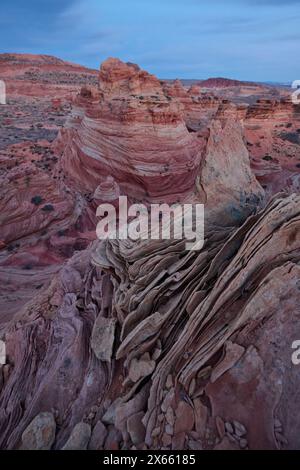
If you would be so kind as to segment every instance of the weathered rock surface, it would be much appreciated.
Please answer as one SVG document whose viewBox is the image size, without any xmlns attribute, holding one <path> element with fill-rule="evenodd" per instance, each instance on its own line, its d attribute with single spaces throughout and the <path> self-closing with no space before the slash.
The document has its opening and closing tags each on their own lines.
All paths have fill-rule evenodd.
<svg viewBox="0 0 300 470">
<path fill-rule="evenodd" d="M 106 428 L 104 424 L 100 421 L 98 421 L 93 430 L 90 441 L 88 447 L 89 450 L 99 450 L 103 449 L 103 446 L 108 433 Z"/>
<path fill-rule="evenodd" d="M 144 443 L 145 435 L 146 430 L 142 422 L 142 417 L 143 419 L 144 414 L 143 412 L 139 412 L 129 417 L 127 421 L 127 429 L 131 440 L 134 445 L 136 445 Z"/>
<path fill-rule="evenodd" d="M 74 427 L 72 420 L 88 411 L 99 398 L 118 397 L 114 406 L 114 418 L 105 421 L 110 423 L 109 439 L 105 445 L 120 446 L 119 434 L 113 431 L 115 425 L 126 446 L 141 439 L 142 426 L 138 427 L 139 419 L 146 430 L 145 442 L 148 446 L 159 445 L 163 446 L 172 441 L 172 445 L 184 447 L 187 442 L 184 438 L 188 432 L 196 433 L 192 440 L 205 448 L 213 448 L 219 433 L 215 427 L 215 416 L 227 421 L 241 423 L 247 430 L 246 441 L 250 448 L 276 448 L 280 445 L 290 448 L 297 446 L 297 426 L 289 424 L 294 417 L 293 406 L 282 408 L 286 390 L 284 384 L 288 377 L 297 389 L 298 375 L 291 367 L 284 367 L 291 351 L 285 345 L 291 343 L 295 333 L 295 321 L 300 313 L 297 307 L 299 294 L 299 237 L 295 236 L 299 228 L 299 196 L 294 195 L 272 201 L 264 210 L 247 220 L 241 228 L 224 236 L 228 240 L 223 243 L 208 241 L 203 252 L 184 252 L 182 243 L 155 242 L 156 249 L 146 241 L 133 249 L 117 241 L 97 242 L 91 250 L 74 258 L 66 270 L 67 277 L 49 287 L 48 292 L 22 314 L 18 328 L 11 326 L 5 334 L 10 357 L 14 357 L 14 367 L 1 395 L 2 422 L 4 417 L 5 401 L 9 399 L 11 412 L 18 424 L 1 432 L 2 446 L 15 447 L 25 422 L 13 404 L 19 401 L 20 388 L 14 390 L 13 384 L 22 382 L 22 390 L 25 398 L 31 389 L 35 410 L 45 402 L 58 410 L 58 415 L 62 417 L 72 402 L 72 419 L 63 420 L 63 425 L 57 436 L 55 446 L 59 448 Z M 91 295 L 96 281 L 101 292 L 101 268 L 95 269 L 90 262 L 91 256 L 95 265 L 102 264 L 115 271 L 113 301 L 112 315 L 117 315 L 122 331 L 116 347 L 124 379 L 132 360 L 148 353 L 150 358 L 159 340 L 163 348 L 169 345 L 161 359 L 156 360 L 155 368 L 149 375 L 150 394 L 139 396 L 134 382 L 125 380 L 121 385 L 119 378 L 120 370 L 113 377 L 110 385 L 101 361 L 93 363 L 91 351 L 89 360 L 79 349 L 88 346 L 91 327 L 103 306 L 101 298 Z M 46 356 L 35 353 L 37 370 L 43 371 L 43 379 L 39 379 L 39 390 L 34 389 L 29 370 L 24 376 L 24 365 L 28 352 L 25 339 L 29 333 L 40 339 L 44 337 L 44 321 L 53 332 L 47 336 L 49 344 Z M 281 368 L 272 361 L 264 337 L 266 327 L 275 339 L 274 344 L 282 348 Z M 160 322 L 149 323 L 147 333 L 139 334 L 143 318 L 152 318 L 154 305 L 161 313 Z M 86 357 L 86 363 L 79 382 L 78 367 L 72 368 L 73 357 Z M 283 425 L 283 434 L 274 435 L 274 406 Z M 160 282 L 161 267 L 157 261 L 159 252 L 164 257 L 166 282 Z M 64 333 L 64 341 L 54 349 L 50 344 L 59 331 Z M 30 317 L 34 314 L 40 325 L 38 329 L 32 330 Z M 245 436 L 233 436 L 229 438 L 243 447 Z M 106 246 L 107 259 L 99 258 L 99 245 Z M 230 358 L 231 343 L 240 345 L 240 349 Z M 130 260 L 130 280 L 125 278 L 126 264 Z M 170 407 L 174 410 L 174 432 L 172 428 Z M 178 375 L 178 381 L 170 381 L 170 373 Z M 202 301 L 194 301 L 197 292 L 201 292 Z M 217 358 L 225 347 L 223 363 Z M 29 408 L 25 420 L 34 419 Z M 205 407 L 205 397 L 209 397 L 210 409 Z M 73 384 L 83 388 L 78 394 Z M 222 277 L 215 276 L 222 266 Z M 170 427 L 162 428 L 161 419 Z M 67 335 L 71 321 L 74 327 Z M 252 409 L 260 410 L 254 417 Z M 283 445 L 283 435 L 289 443 Z M 51 367 L 45 376 L 46 365 Z M 119 274 L 123 284 L 118 285 Z M 74 343 L 73 331 L 78 337 Z M 47 307 L 46 298 L 52 299 Z M 196 383 L 190 388 L 193 378 Z M 191 389 L 194 397 L 188 396 Z M 149 291 L 150 279 L 153 287 Z M 183 291 L 179 285 L 187 286 Z M 148 255 L 141 257 L 142 251 Z"/>
<path fill-rule="evenodd" d="M 90 439 L 91 433 L 91 427 L 86 423 L 81 422 L 76 425 L 73 430 L 70 437 L 69 438 L 66 443 L 62 448 L 62 450 L 86 450 Z"/>
<path fill-rule="evenodd" d="M 298 417 L 300 377 L 291 360 L 291 344 L 300 337 L 300 209 L 297 129 L 299 112 L 279 97 L 276 103 L 253 99 L 238 105 L 231 102 L 230 97 L 262 92 L 260 85 L 214 82 L 188 88 L 179 81 L 164 84 L 137 66 L 110 59 L 103 64 L 99 74 L 68 64 L 69 85 L 62 85 L 64 64 L 49 57 L 0 56 L 0 72 L 21 75 L 9 84 L 10 107 L 2 108 L 0 138 L 1 217 L 0 238 L 0 338 L 5 342 L 7 363 L 0 368 L 0 449 L 148 449 L 299 449 L 300 424 Z M 96 206 L 103 201 L 116 205 L 119 195 L 127 195 L 132 202 L 203 202 L 206 206 L 205 243 L 201 251 L 185 251 L 185 240 L 95 240 Z M 28 90 L 33 82 L 40 100 L 33 99 Z M 48 129 L 39 126 L 32 116 L 38 116 Z M 263 158 L 277 149 L 276 159 Z M 31 60 L 37 71 L 28 75 Z M 50 88 L 42 99 L 43 85 Z"/>
<path fill-rule="evenodd" d="M 183 118 L 181 104 L 175 100 L 168 100 L 159 81 L 154 77 L 134 66 L 111 59 L 102 64 L 99 77 L 100 97 L 88 99 L 79 98 L 67 125 L 68 129 L 62 133 L 61 139 L 63 148 L 62 166 L 64 173 L 77 188 L 94 192 L 96 188 L 104 182 L 108 175 L 112 175 L 118 184 L 122 193 L 136 199 L 147 201 L 162 198 L 174 201 L 192 190 L 202 154 L 202 149 L 197 138 L 188 132 Z"/>
<path fill-rule="evenodd" d="M 27 450 L 50 450 L 55 440 L 55 436 L 56 424 L 52 413 L 42 412 L 33 419 L 33 420 L 23 433 L 22 436 L 22 449 Z"/>
<path fill-rule="evenodd" d="M 115 58 L 109 58 L 101 66 L 99 77 L 99 89 L 105 99 L 114 97 L 118 98 L 122 97 L 127 98 L 131 95 L 138 95 L 142 94 L 147 95 L 161 94 L 161 86 L 159 80 L 153 75 L 151 75 L 145 71 L 141 70 L 138 65 L 130 63 L 125 63 Z"/>
<path fill-rule="evenodd" d="M 111 358 L 115 334 L 115 329 L 116 319 L 106 318 L 99 315 L 96 320 L 94 324 L 91 339 L 91 346 L 97 358 L 103 361 L 110 362 Z"/>
<path fill-rule="evenodd" d="M 210 128 L 210 134 L 207 146 L 205 158 L 201 166 L 201 171 L 199 178 L 200 191 L 204 191 L 204 199 L 207 210 L 222 214 L 222 221 L 228 219 L 228 223 L 233 222 L 241 222 L 246 216 L 251 214 L 254 208 L 258 206 L 260 200 L 263 198 L 264 192 L 251 170 L 249 156 L 248 152 L 243 140 L 242 129 L 237 121 L 229 119 L 224 123 L 217 120 L 213 121 Z"/>
</svg>

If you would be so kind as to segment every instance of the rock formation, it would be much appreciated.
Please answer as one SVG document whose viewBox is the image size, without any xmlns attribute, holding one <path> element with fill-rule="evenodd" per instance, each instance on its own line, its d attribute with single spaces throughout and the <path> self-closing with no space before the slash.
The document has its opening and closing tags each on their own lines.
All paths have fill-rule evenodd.
<svg viewBox="0 0 300 470">
<path fill-rule="evenodd" d="M 167 99 L 159 82 L 156 78 L 142 71 L 136 66 L 124 64 L 110 58 L 101 67 L 99 79 L 99 96 L 91 99 L 79 97 L 67 125 L 67 130 L 62 132 L 62 167 L 64 175 L 70 180 L 70 184 L 84 191 L 94 192 L 111 174 L 119 185 L 121 194 L 125 194 L 135 200 L 144 201 L 164 200 L 174 202 L 192 191 L 202 155 L 202 148 L 196 136 L 189 134 L 182 115 L 180 103 Z"/>
<path fill-rule="evenodd" d="M 210 127 L 210 133 L 206 149 L 205 157 L 202 163 L 199 178 L 200 192 L 203 191 L 207 212 L 213 212 L 221 215 L 223 222 L 227 219 L 241 222 L 246 215 L 250 215 L 254 207 L 258 206 L 259 201 L 264 198 L 264 192 L 251 170 L 249 156 L 247 149 L 244 143 L 242 129 L 238 121 L 229 118 L 224 122 L 217 120 L 213 121 Z"/>
<path fill-rule="evenodd" d="M 200 86 L 161 82 L 135 65 L 108 58 L 98 74 L 48 57 L 0 56 L 0 67 L 8 78 L 9 62 L 13 64 L 11 82 L 20 82 L 17 88 L 9 89 L 9 102 L 0 118 L 1 225 L 0 232 L 0 338 L 6 345 L 6 364 L 0 365 L 0 449 L 174 449 L 299 449 L 299 374 L 291 359 L 293 342 L 300 338 L 300 221 L 298 115 L 298 110 L 285 100 L 238 103 L 227 100 L 228 84 L 218 82 L 218 94 L 203 91 Z M 185 240 L 96 240 L 96 208 L 103 201 L 117 206 L 119 195 L 127 195 L 132 202 L 170 202 L 205 203 L 205 244 L 200 251 L 186 251 Z M 24 92 L 24 80 L 15 77 L 26 67 L 34 66 L 40 73 L 34 85 L 38 90 L 46 76 L 58 85 L 58 97 L 51 86 L 48 95 L 35 100 Z M 71 74 L 64 93 L 59 82 L 64 68 Z M 74 72 L 86 82 L 74 96 Z M 234 84 L 239 98 L 247 84 Z M 223 85 L 227 89 L 223 97 L 218 96 Z M 19 112 L 21 125 L 13 118 Z M 93 76 L 100 82 L 88 83 Z"/>
<path fill-rule="evenodd" d="M 249 218 L 237 231 L 225 231 L 211 234 L 203 252 L 185 252 L 183 243 L 143 242 L 138 248 L 118 241 L 95 242 L 94 246 L 74 257 L 45 292 L 35 299 L 5 332 L 8 355 L 15 360 L 1 394 L 1 445 L 10 448 L 18 447 L 18 440 L 39 410 L 45 408 L 56 416 L 59 424 L 55 446 L 59 448 L 64 445 L 75 425 L 81 420 L 93 426 L 100 419 L 106 428 L 108 442 L 113 442 L 113 446 L 127 448 L 137 443 L 141 434 L 146 436 L 138 443 L 152 447 L 194 448 L 195 444 L 204 448 L 213 448 L 225 440 L 229 448 L 233 445 L 254 448 L 293 448 L 297 446 L 299 429 L 292 423 L 296 397 L 293 392 L 299 385 L 297 370 L 285 365 L 290 359 L 290 345 L 297 334 L 295 327 L 300 312 L 297 307 L 299 300 L 299 195 L 274 199 L 264 210 Z M 114 336 L 103 334 L 94 339 L 91 331 L 93 323 L 100 324 L 100 318 L 107 325 L 115 321 L 119 332 Z M 221 422 L 230 423 L 237 421 L 246 431 L 239 436 L 235 430 L 222 432 Z M 96 353 L 95 342 L 107 352 L 112 338 L 114 343 L 109 361 Z M 26 414 L 20 414 L 17 410 L 20 399 L 25 401 Z M 291 408 L 284 406 L 289 393 L 293 404 Z M 276 419 L 282 423 L 282 430 L 275 432 Z M 261 410 L 253 420 L 253 407 Z M 270 347 L 265 340 L 266 331 L 270 336 Z M 37 380 L 32 382 L 33 365 Z M 27 405 L 25 398 L 29 396 L 34 397 Z M 133 418 L 138 412 L 141 419 Z M 28 344 L 30 337 L 36 338 Z"/>
<path fill-rule="evenodd" d="M 299 170 L 300 116 L 299 107 L 292 104 L 291 100 L 286 98 L 279 100 L 260 100 L 248 108 L 244 121 L 245 129 L 245 135 L 251 158 L 251 165 L 255 174 L 261 183 L 273 194 L 277 192 L 279 188 L 285 188 L 289 187 L 295 191 L 299 191 Z"/>
</svg>

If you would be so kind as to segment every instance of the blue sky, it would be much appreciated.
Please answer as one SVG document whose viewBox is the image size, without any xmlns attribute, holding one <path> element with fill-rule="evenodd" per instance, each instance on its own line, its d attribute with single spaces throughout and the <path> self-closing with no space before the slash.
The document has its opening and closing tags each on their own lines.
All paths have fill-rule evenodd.
<svg viewBox="0 0 300 470">
<path fill-rule="evenodd" d="M 142 67 L 162 78 L 203 78 L 218 76 L 249 80 L 286 82 L 300 79 L 300 0 L 112 0 L 0 0 L 0 52 L 15 52 L 48 54 L 95 68 L 106 58 L 110 56 L 137 63 Z"/>
</svg>

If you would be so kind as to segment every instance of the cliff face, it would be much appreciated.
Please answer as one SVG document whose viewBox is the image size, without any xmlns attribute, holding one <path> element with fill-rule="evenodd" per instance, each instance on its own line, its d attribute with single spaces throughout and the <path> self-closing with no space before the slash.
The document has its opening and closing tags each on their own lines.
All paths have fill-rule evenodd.
<svg viewBox="0 0 300 470">
<path fill-rule="evenodd" d="M 0 447 L 4 449 L 260 449 L 299 449 L 298 390 L 300 385 L 298 370 L 291 363 L 291 343 L 299 338 L 300 217 L 299 176 L 298 110 L 285 100 L 239 103 L 227 100 L 228 83 L 216 83 L 227 88 L 223 97 L 196 86 L 187 89 L 180 81 L 165 84 L 135 65 L 108 58 L 98 74 L 51 57 L 0 56 L 0 69 L 16 88 L 9 88 L 8 105 L 2 108 L 0 139 L 1 217 L 0 240 L 0 337 L 6 344 L 7 364 L 0 366 Z M 186 251 L 185 240 L 96 240 L 96 206 L 103 201 L 116 205 L 119 195 L 127 195 L 131 202 L 180 202 L 205 204 L 205 243 L 202 251 Z M 28 66 L 40 70 L 36 80 L 15 78 Z M 56 82 L 57 96 L 52 85 L 42 98 L 41 87 L 46 76 Z M 74 86 L 74 72 L 85 81 L 84 86 Z M 60 84 L 64 66 L 70 82 Z M 38 95 L 27 93 L 31 81 Z M 13 68 L 9 79 L 9 60 Z M 91 85 L 90 75 L 97 78 Z"/>
<path fill-rule="evenodd" d="M 175 202 L 179 200 L 198 199 L 197 184 L 203 186 L 201 199 L 207 201 L 206 185 L 210 186 L 207 191 L 216 194 L 215 177 L 224 187 L 224 191 L 219 191 L 216 202 L 212 193 L 210 205 L 216 204 L 217 210 L 220 198 L 224 197 L 223 206 L 231 202 L 231 197 L 240 199 L 238 206 L 246 195 L 263 193 L 249 167 L 248 153 L 244 144 L 239 122 L 239 117 L 234 113 L 231 120 L 230 128 L 222 130 L 223 123 L 213 120 L 213 110 L 217 111 L 221 103 L 213 97 L 196 100 L 192 94 L 187 92 L 179 81 L 162 87 L 157 79 L 131 64 L 124 64 L 114 59 L 110 59 L 101 66 L 99 78 L 99 94 L 81 93 L 61 139 L 63 174 L 70 178 L 70 184 L 85 191 L 93 191 L 112 174 L 119 187 L 121 194 L 125 194 L 135 200 L 154 202 L 158 201 Z M 199 90 L 194 88 L 193 93 Z M 237 196 L 232 195 L 233 190 Z"/>
</svg>

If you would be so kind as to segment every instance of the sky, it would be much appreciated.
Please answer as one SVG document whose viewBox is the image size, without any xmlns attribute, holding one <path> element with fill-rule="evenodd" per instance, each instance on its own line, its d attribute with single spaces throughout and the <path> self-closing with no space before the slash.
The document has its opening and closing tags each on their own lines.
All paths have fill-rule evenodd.
<svg viewBox="0 0 300 470">
<path fill-rule="evenodd" d="M 210 77 L 225 77 L 243 80 L 282 82 L 291 82 L 300 78 L 300 0 L 26 0 L 0 0 L 0 52 L 16 52 L 53 55 L 63 59 L 98 69 L 101 62 L 108 57 L 117 57 L 122 60 L 137 63 L 143 68 L 162 78 L 204 79 Z"/>
</svg>

